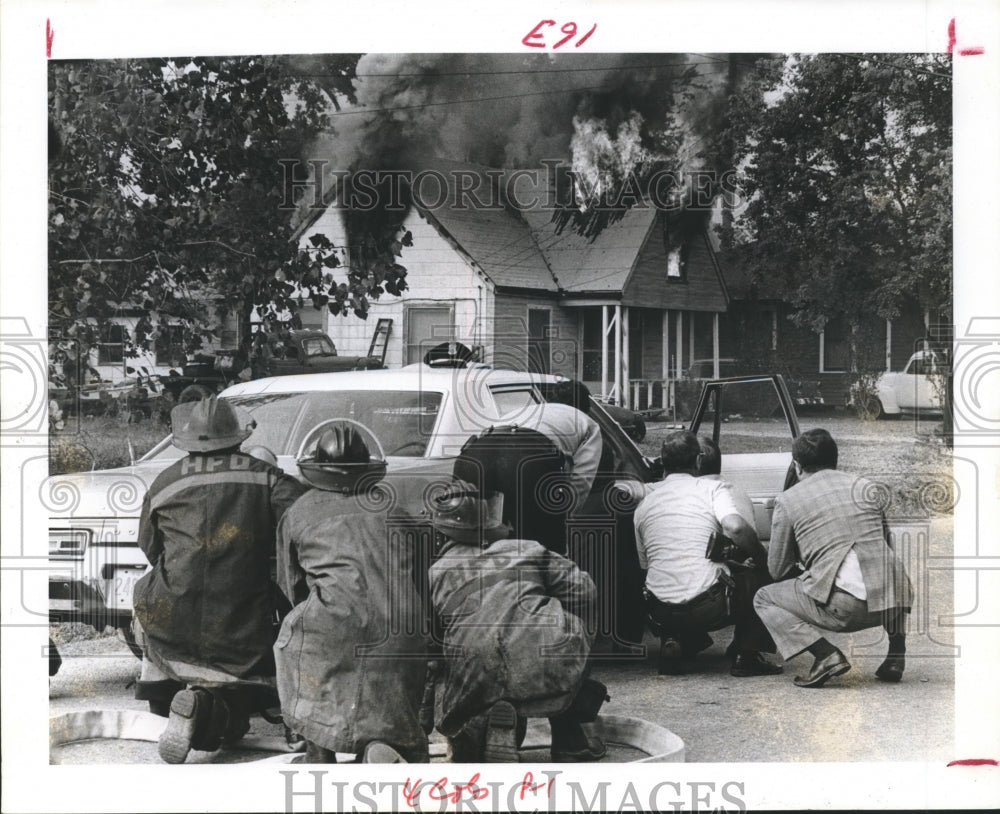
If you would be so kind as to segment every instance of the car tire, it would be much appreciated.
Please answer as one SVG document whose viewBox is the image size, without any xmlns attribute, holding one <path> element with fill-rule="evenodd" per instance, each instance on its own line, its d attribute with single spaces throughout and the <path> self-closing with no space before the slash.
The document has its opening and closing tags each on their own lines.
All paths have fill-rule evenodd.
<svg viewBox="0 0 1000 814">
<path fill-rule="evenodd" d="M 213 391 L 205 385 L 197 384 L 186 386 L 180 393 L 178 399 L 178 403 L 184 403 L 200 401 L 214 395 Z"/>
</svg>

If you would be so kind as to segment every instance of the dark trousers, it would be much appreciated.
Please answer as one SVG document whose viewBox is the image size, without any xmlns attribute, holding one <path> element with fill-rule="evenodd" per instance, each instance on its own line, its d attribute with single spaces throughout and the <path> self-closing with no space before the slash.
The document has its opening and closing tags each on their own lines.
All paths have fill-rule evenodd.
<svg viewBox="0 0 1000 814">
<path fill-rule="evenodd" d="M 701 648 L 697 642 L 708 632 L 734 625 L 733 651 L 753 651 L 773 653 L 777 650 L 773 639 L 754 609 L 753 598 L 759 588 L 771 581 L 769 576 L 763 569 L 735 567 L 729 581 L 721 579 L 702 594 L 684 603 L 664 603 L 650 594 L 647 600 L 648 614 L 661 638 L 675 638 L 683 648 L 695 652 Z"/>
</svg>

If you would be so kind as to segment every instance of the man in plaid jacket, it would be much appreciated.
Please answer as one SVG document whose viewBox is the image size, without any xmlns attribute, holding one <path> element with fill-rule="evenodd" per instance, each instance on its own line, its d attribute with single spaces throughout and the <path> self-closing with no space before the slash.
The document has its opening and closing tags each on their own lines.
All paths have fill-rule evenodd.
<svg viewBox="0 0 1000 814">
<path fill-rule="evenodd" d="M 758 590 L 753 603 L 785 660 L 807 650 L 815 657 L 808 675 L 794 678 L 797 687 L 818 687 L 851 668 L 844 654 L 824 637 L 822 631 L 850 632 L 883 625 L 889 636 L 888 656 L 876 672 L 877 679 L 890 682 L 900 682 L 905 665 L 905 616 L 912 604 L 912 587 L 901 560 L 892 547 L 884 512 L 872 498 L 870 482 L 836 470 L 838 453 L 836 443 L 826 430 L 816 429 L 801 434 L 793 443 L 792 455 L 799 482 L 778 496 L 775 504 L 768 556 L 768 569 L 776 582 Z"/>
</svg>

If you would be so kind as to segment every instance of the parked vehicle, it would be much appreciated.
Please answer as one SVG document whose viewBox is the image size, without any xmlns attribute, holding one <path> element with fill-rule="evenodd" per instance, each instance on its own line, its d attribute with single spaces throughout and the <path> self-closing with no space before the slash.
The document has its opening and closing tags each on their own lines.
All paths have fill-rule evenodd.
<svg viewBox="0 0 1000 814">
<path fill-rule="evenodd" d="M 267 376 L 278 376 L 382 368 L 382 362 L 375 357 L 341 356 L 329 336 L 322 331 L 302 329 L 289 331 L 285 340 L 267 360 L 259 365 L 253 365 L 242 350 L 217 351 L 214 355 L 199 355 L 182 366 L 181 372 L 171 371 L 171 375 L 161 376 L 159 380 L 165 390 L 179 403 L 199 400 L 240 381 Z"/>
<path fill-rule="evenodd" d="M 881 374 L 875 384 L 877 402 L 867 407 L 875 417 L 921 414 L 938 415 L 942 414 L 941 391 L 947 371 L 943 357 L 935 351 L 921 349 L 911 356 L 902 372 L 886 372 Z M 858 409 L 862 408 L 856 386 L 852 393 L 852 401 Z"/>
<path fill-rule="evenodd" d="M 499 423 L 516 423 L 519 409 L 544 401 L 544 388 L 560 378 L 477 366 L 436 369 L 421 363 L 400 369 L 277 377 L 238 383 L 220 395 L 247 410 L 257 423 L 253 433 L 244 443 L 244 448 L 263 446 L 273 452 L 284 471 L 299 476 L 294 458 L 304 437 L 321 420 L 344 416 L 365 424 L 380 441 L 388 461 L 387 481 L 402 515 L 429 541 L 433 539 L 426 521 L 428 489 L 449 479 L 454 458 L 469 437 Z M 146 562 L 136 542 L 143 495 L 158 473 L 184 453 L 172 445 L 169 435 L 132 467 L 50 477 L 42 487 L 43 500 L 50 495 L 50 618 L 56 621 L 81 621 L 101 628 L 109 624 L 122 628 L 128 641 L 133 586 L 146 569 Z M 658 479 L 662 471 L 658 461 L 644 455 L 602 404 L 594 401 L 590 413 L 602 429 L 607 468 L 599 474 L 590 498 L 606 512 L 621 504 L 611 494 L 615 480 L 623 477 L 648 482 Z M 740 479 L 767 522 L 760 529 L 769 533 L 769 512 L 790 462 L 790 437 L 774 458 L 766 453 L 741 453 L 721 439 L 724 471 Z M 798 429 L 794 408 L 780 376 L 750 378 L 744 384 L 768 392 L 775 408 L 787 417 L 793 433 Z M 717 438 L 727 399 L 744 381 L 709 384 L 705 391 L 713 400 Z M 596 521 L 598 534 L 581 536 L 607 539 L 608 522 Z M 632 531 L 629 522 L 609 526 L 612 534 Z M 692 428 L 707 414 L 700 406 Z"/>
</svg>

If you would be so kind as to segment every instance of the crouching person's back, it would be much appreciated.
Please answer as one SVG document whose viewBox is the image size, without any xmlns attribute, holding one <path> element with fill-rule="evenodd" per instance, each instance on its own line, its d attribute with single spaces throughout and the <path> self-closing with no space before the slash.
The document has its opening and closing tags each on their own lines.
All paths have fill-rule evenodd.
<svg viewBox="0 0 1000 814">
<path fill-rule="evenodd" d="M 426 675 L 427 644 L 413 575 L 412 552 L 404 548 L 403 535 L 389 533 L 386 508 L 390 502 L 378 482 L 385 472 L 385 461 L 368 451 L 378 443 L 362 426 L 344 419 L 321 424 L 304 442 L 299 464 L 303 477 L 315 487 L 294 504 L 279 525 L 278 582 L 294 607 L 284 621 L 274 649 L 283 718 L 287 726 L 307 740 L 307 763 L 336 762 L 336 752 L 356 754 L 366 762 L 427 762 L 427 737 L 419 725 L 418 714 Z"/>
<path fill-rule="evenodd" d="M 593 581 L 572 562 L 535 541 L 506 538 L 509 530 L 501 521 L 503 496 L 497 492 L 481 498 L 476 486 L 458 480 L 436 503 L 433 521 L 436 530 L 446 538 L 442 553 L 430 570 L 431 596 L 444 648 L 443 672 L 435 690 L 435 719 L 438 730 L 448 737 L 453 762 L 516 762 L 518 741 L 523 737 L 527 717 L 548 717 L 552 728 L 552 756 L 555 761 L 596 760 L 607 750 L 598 739 L 587 735 L 579 724 L 594 719 L 601 700 L 585 710 L 581 690 L 587 677 L 587 663 L 594 634 L 585 622 L 595 613 L 596 593 Z"/>
</svg>

